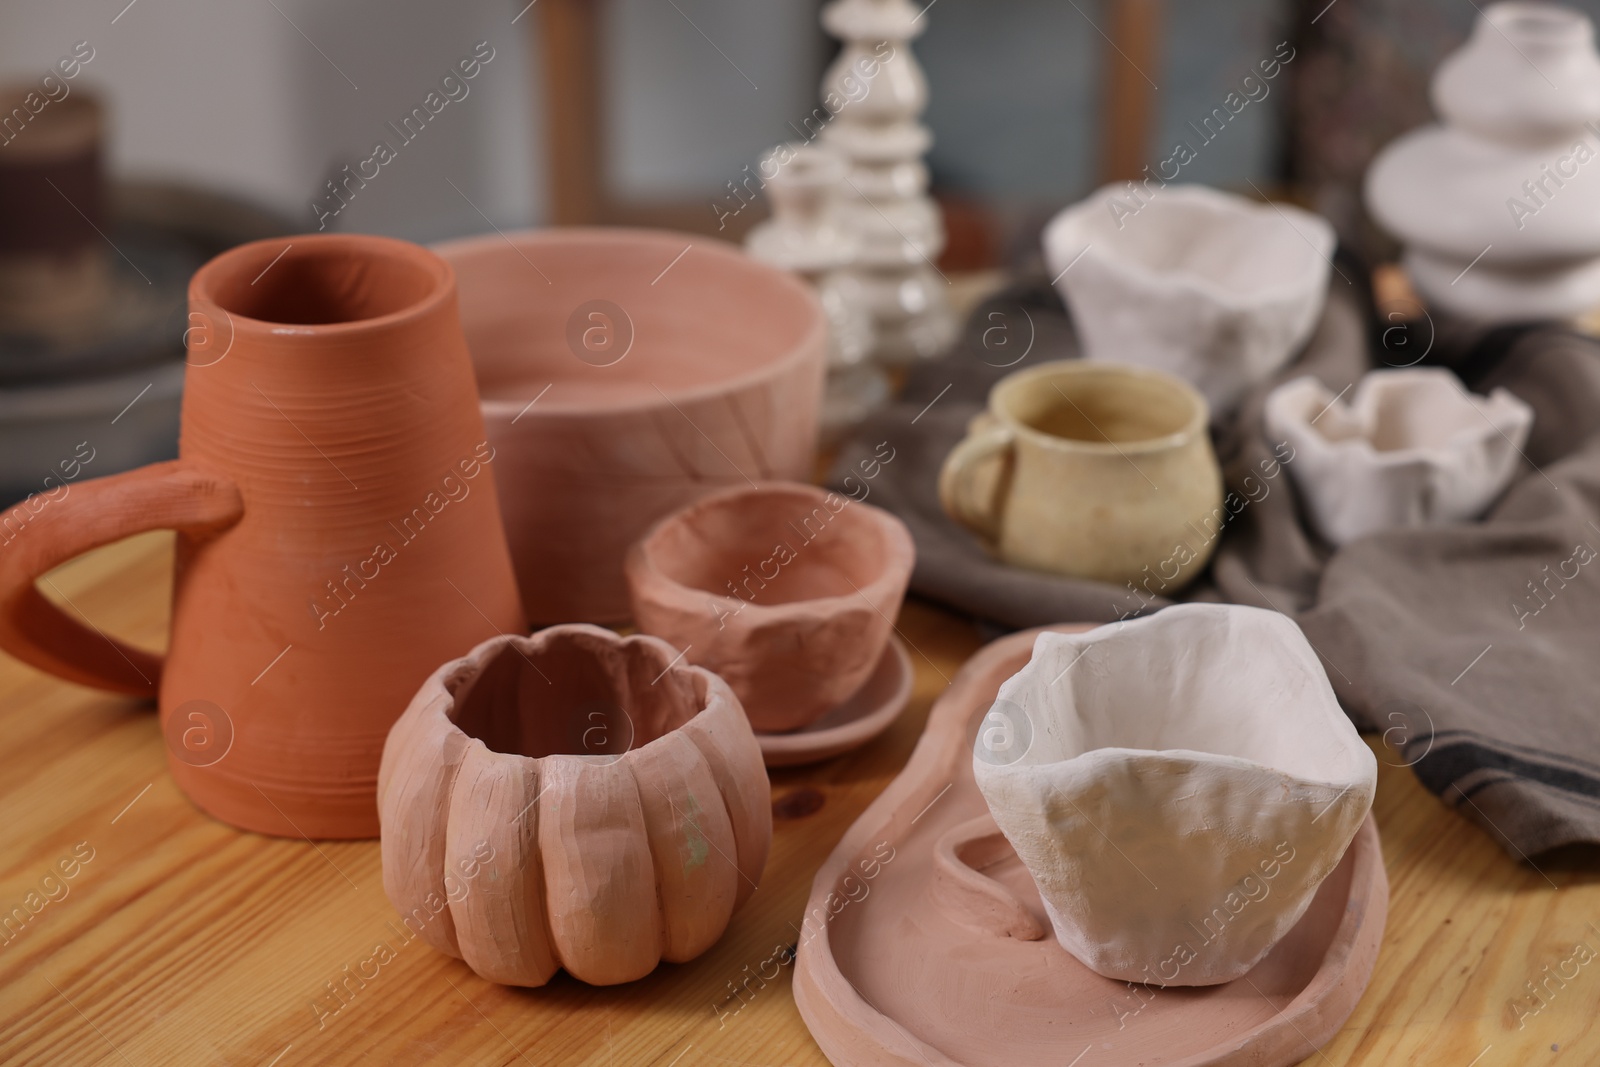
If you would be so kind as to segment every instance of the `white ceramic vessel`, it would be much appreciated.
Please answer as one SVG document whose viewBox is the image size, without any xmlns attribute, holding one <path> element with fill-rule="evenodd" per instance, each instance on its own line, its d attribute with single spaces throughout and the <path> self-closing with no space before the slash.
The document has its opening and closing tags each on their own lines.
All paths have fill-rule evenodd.
<svg viewBox="0 0 1600 1067">
<path fill-rule="evenodd" d="M 1432 103 L 1443 121 L 1402 135 L 1377 155 L 1366 176 L 1365 199 L 1374 219 L 1405 243 L 1404 267 L 1425 300 L 1451 313 L 1488 322 L 1573 317 L 1600 304 L 1600 60 L 1590 19 L 1575 10 L 1542 3 L 1498 3 L 1485 8 L 1465 46 L 1442 62 L 1432 82 Z"/>
<path fill-rule="evenodd" d="M 873 314 L 875 360 L 885 366 L 902 366 L 940 354 L 954 340 L 958 326 L 947 299 L 948 281 L 934 267 L 946 241 L 940 210 L 928 194 L 929 172 L 922 158 L 933 142 L 930 130 L 919 121 L 928 101 L 928 84 L 910 44 L 929 24 L 923 18 L 928 8 L 907 0 L 833 0 L 821 11 L 824 29 L 843 43 L 838 56 L 823 77 L 823 105 L 834 118 L 820 129 L 820 140 L 849 161 L 849 173 L 839 180 L 841 215 L 860 244 L 849 265 Z"/>
<path fill-rule="evenodd" d="M 1045 257 L 1056 285 L 1071 312 L 1087 358 L 1128 362 L 1173 373 L 1196 385 L 1218 416 L 1233 409 L 1245 391 L 1281 367 L 1308 338 L 1322 309 L 1336 236 L 1321 217 L 1288 205 L 1262 204 L 1202 186 L 1179 185 L 1157 188 L 1140 199 L 1124 186 L 1107 186 L 1057 215 L 1042 232 Z"/>
<path fill-rule="evenodd" d="M 1385 529 L 1436 526 L 1471 520 L 1481 514 L 1505 488 L 1516 469 L 1532 423 L 1532 408 L 1501 388 L 1484 397 L 1469 393 L 1452 373 L 1436 367 L 1373 371 L 1364 376 L 1347 403 L 1310 376 L 1296 379 L 1273 390 L 1265 404 L 1264 417 L 1268 434 L 1294 448 L 1294 459 L 1288 465 L 1312 523 L 1323 538 L 1336 546 Z"/>
<path fill-rule="evenodd" d="M 1042 633 L 1025 668 L 1003 684 L 974 744 L 974 776 L 996 822 L 1034 878 L 1059 943 L 1092 970 L 1108 978 L 1159 985 L 1212 985 L 1246 974 L 1299 919 L 1325 876 L 1337 865 L 1369 809 L 1375 788 L 1376 760 L 1340 708 L 1317 656 L 1294 622 L 1277 613 L 1238 605 L 1188 604 L 1164 609 L 1151 616 L 1078 634 Z"/>
<path fill-rule="evenodd" d="M 813 287 L 828 319 L 830 336 L 827 378 L 821 413 L 821 438 L 824 448 L 835 443 L 889 399 L 890 385 L 886 372 L 870 359 L 876 343 L 874 302 L 857 276 L 845 269 L 859 257 L 859 238 L 840 220 L 839 199 L 850 166 L 843 156 L 823 144 L 790 143 L 772 148 L 759 163 L 772 209 L 772 217 L 752 228 L 745 241 L 746 251 L 755 259 L 796 273 Z"/>
</svg>

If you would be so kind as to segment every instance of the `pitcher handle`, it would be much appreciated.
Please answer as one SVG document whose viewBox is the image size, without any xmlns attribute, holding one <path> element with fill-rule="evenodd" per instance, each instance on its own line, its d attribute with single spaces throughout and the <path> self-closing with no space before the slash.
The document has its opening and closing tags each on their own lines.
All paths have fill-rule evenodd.
<svg viewBox="0 0 1600 1067">
<path fill-rule="evenodd" d="M 1009 469 L 1013 461 L 1015 440 L 1011 431 L 980 416 L 969 429 L 968 434 L 948 455 L 940 472 L 938 489 L 941 506 L 948 516 L 992 544 L 998 543 L 1000 520 L 999 511 L 1004 496 Z M 984 500 L 978 497 L 978 475 L 984 466 L 997 463 L 1003 467 L 993 483 L 993 489 Z"/>
<path fill-rule="evenodd" d="M 134 534 L 163 528 L 198 533 L 223 529 L 241 519 L 245 507 L 238 490 L 231 480 L 178 459 L 68 486 L 66 494 L 55 500 L 47 493 L 34 495 L 0 514 L 0 647 L 19 659 L 69 681 L 128 695 L 155 697 L 164 657 L 123 643 L 73 618 L 40 593 L 35 583 L 51 569 L 83 553 Z"/>
</svg>

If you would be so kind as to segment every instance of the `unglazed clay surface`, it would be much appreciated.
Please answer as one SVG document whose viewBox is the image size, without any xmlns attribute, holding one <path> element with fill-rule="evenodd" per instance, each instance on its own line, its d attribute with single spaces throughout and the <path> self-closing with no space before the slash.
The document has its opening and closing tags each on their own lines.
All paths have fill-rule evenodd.
<svg viewBox="0 0 1600 1067">
<path fill-rule="evenodd" d="M 731 685 L 756 731 L 779 732 L 802 728 L 854 695 L 878 665 L 909 582 L 915 549 L 904 523 L 889 513 L 841 494 L 798 483 L 775 483 L 714 494 L 663 520 L 630 550 L 625 565 L 635 620 L 642 631 L 665 638 L 693 662 L 714 671 Z"/>
<path fill-rule="evenodd" d="M 913 689 L 914 671 L 909 655 L 900 639 L 891 635 L 878 663 L 861 687 L 847 699 L 804 728 L 784 733 L 757 733 L 757 740 L 767 767 L 792 766 L 818 762 L 853 750 L 876 738 L 891 726 L 907 705 Z"/>
<path fill-rule="evenodd" d="M 827 348 L 827 321 L 815 296 L 803 282 L 715 240 L 657 230 L 553 229 L 467 239 L 438 246 L 460 277 L 462 320 L 478 378 L 509 540 L 525 605 L 533 622 L 621 622 L 629 615 L 621 564 L 626 548 L 657 519 L 718 488 L 766 479 L 801 479 L 811 476 Z"/>
<path fill-rule="evenodd" d="M 1160 580 L 1163 589 L 1183 586 L 1204 568 L 1225 518 L 1221 477 L 1207 431 L 1207 406 L 1191 386 L 1164 372 L 1112 363 L 1069 360 L 1041 364 L 1010 374 L 991 389 L 986 411 L 971 422 L 967 437 L 951 451 L 942 468 L 938 488 L 942 508 L 954 520 L 972 530 L 997 558 L 1022 567 L 1119 584 Z"/>
<path fill-rule="evenodd" d="M 1082 635 L 1041 634 L 1028 665 L 1002 686 L 974 747 L 974 775 L 995 820 L 1033 876 L 1060 944 L 1099 975 L 1132 982 L 1201 986 L 1229 982 L 1250 971 L 1300 919 L 1323 879 L 1336 867 L 1370 807 L 1376 784 L 1376 761 L 1340 708 L 1314 650 L 1291 620 L 1276 612 L 1236 605 L 1186 604 Z"/>
<path fill-rule="evenodd" d="M 1323 218 L 1286 204 L 1261 204 L 1200 185 L 1164 186 L 1139 196 L 1123 186 L 1108 186 L 1054 217 L 1042 234 L 1046 260 L 1072 316 L 1087 358 L 1131 363 L 1176 374 L 1197 387 L 1218 414 L 1228 413 L 1247 389 L 1283 365 L 1308 337 L 1322 309 L 1335 242 L 1333 229 Z"/>
<path fill-rule="evenodd" d="M 1026 665 L 1039 630 L 1004 637 L 973 656 L 938 701 L 907 768 L 852 826 L 818 872 L 800 929 L 794 991 L 803 1018 L 830 1061 L 841 1067 L 1064 1067 L 1074 1061 L 1152 1067 L 1284 1067 L 1310 1056 L 1346 1022 L 1370 976 L 1384 928 L 1387 888 L 1376 830 L 1369 818 L 1337 868 L 1322 883 L 1304 916 L 1264 959 L 1237 984 L 1187 988 L 1114 982 L 1087 969 L 1058 945 L 1034 882 L 994 823 L 972 777 L 973 747 L 1002 682 Z"/>
<path fill-rule="evenodd" d="M 684 962 L 709 949 L 758 883 L 771 842 L 770 790 L 755 740 L 731 690 L 711 672 L 683 664 L 665 641 L 641 635 L 624 638 L 590 625 L 561 625 L 526 636 L 492 638 L 429 676 L 388 737 L 379 785 L 385 891 L 405 922 L 441 952 L 460 957 L 483 978 L 506 984 L 539 987 L 559 968 L 592 985 L 616 984 L 645 976 L 662 960 Z"/>
<path fill-rule="evenodd" d="M 1347 403 L 1309 376 L 1286 383 L 1269 394 L 1263 414 L 1269 434 L 1292 445 L 1296 457 L 1289 466 L 1316 530 L 1329 543 L 1340 544 L 1386 529 L 1444 525 L 1476 518 L 1500 495 L 1515 472 L 1532 423 L 1532 408 L 1501 388 L 1484 397 L 1469 393 L 1454 374 L 1439 367 L 1373 371 L 1364 376 Z"/>
<path fill-rule="evenodd" d="M 485 433 L 456 307 L 454 274 L 438 256 L 406 242 L 367 236 L 304 235 L 241 245 L 212 260 L 192 278 L 179 460 L 76 485 L 38 514 L 0 558 L 0 643 L 20 658 L 75 682 L 159 698 L 172 776 L 195 803 L 218 819 L 258 832 L 312 838 L 377 836 L 376 779 L 385 736 L 433 665 L 460 654 L 488 634 L 525 628 L 490 471 L 497 460 Z M 139 531 L 178 530 L 170 649 L 165 659 L 116 642 L 59 612 L 33 586 L 39 574 L 87 550 Z"/>
</svg>

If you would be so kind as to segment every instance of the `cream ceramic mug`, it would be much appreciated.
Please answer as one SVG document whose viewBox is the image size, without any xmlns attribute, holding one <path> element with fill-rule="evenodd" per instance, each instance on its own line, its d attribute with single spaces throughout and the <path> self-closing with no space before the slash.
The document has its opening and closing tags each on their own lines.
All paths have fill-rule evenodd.
<svg viewBox="0 0 1600 1067">
<path fill-rule="evenodd" d="M 1205 567 L 1224 521 L 1221 474 L 1207 433 L 1208 406 L 1197 390 L 1170 374 L 1119 363 L 1072 360 L 1047 363 L 1010 374 L 991 389 L 987 410 L 972 420 L 967 435 L 947 456 L 939 480 L 940 503 L 950 518 L 977 533 L 996 556 L 1007 563 L 1068 576 L 1123 584 L 1131 581 L 1153 595 L 1174 593 Z"/>
</svg>

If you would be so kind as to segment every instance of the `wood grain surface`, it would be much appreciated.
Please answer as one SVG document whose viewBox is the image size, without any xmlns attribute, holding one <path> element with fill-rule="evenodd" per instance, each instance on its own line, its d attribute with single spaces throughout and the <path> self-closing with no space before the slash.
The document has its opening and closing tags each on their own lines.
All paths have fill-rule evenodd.
<svg viewBox="0 0 1600 1067">
<path fill-rule="evenodd" d="M 231 1065 L 378 1064 L 817 1067 L 826 1063 L 795 1009 L 784 951 L 794 940 L 813 874 L 847 827 L 906 761 L 933 700 L 982 640 L 972 625 L 924 604 L 910 603 L 898 621 L 918 669 L 912 705 L 889 732 L 863 750 L 819 766 L 773 773 L 774 848 L 760 887 L 713 950 L 690 964 L 663 966 L 645 980 L 621 987 L 590 988 L 562 975 L 543 990 L 509 989 L 480 980 L 462 963 L 397 934 L 399 918 L 382 894 L 378 842 L 304 842 L 239 833 L 202 815 L 174 788 L 152 706 L 59 682 L 0 657 L 0 920 L 20 907 L 27 920 L 0 926 L 0 1065 Z M 1591 854 L 1539 858 L 1536 865 L 1508 858 L 1484 833 L 1420 788 L 1398 754 L 1373 740 L 1381 764 L 1376 809 L 1392 891 L 1389 924 L 1373 983 L 1343 1031 L 1307 1063 L 1469 1066 L 1600 1063 L 1600 870 Z M 44 590 L 107 632 L 156 648 L 165 641 L 171 536 L 151 533 L 104 549 L 56 571 Z"/>
</svg>

